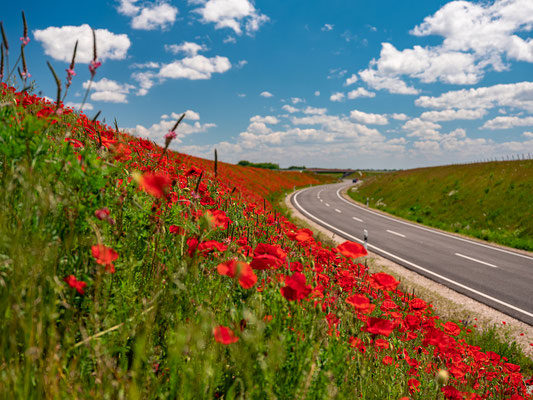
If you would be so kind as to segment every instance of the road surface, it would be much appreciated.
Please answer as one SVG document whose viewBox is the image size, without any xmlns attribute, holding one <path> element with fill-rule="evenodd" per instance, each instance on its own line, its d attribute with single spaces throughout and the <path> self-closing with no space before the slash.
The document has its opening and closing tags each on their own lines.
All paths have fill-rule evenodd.
<svg viewBox="0 0 533 400">
<path fill-rule="evenodd" d="M 298 191 L 291 196 L 291 203 L 305 216 L 348 240 L 363 243 L 364 230 L 368 231 L 368 249 L 403 266 L 526 323 L 533 326 L 533 256 L 517 252 L 512 249 L 493 246 L 401 220 L 372 210 L 344 198 L 340 192 L 350 184 L 340 183 L 309 188 Z"/>
</svg>

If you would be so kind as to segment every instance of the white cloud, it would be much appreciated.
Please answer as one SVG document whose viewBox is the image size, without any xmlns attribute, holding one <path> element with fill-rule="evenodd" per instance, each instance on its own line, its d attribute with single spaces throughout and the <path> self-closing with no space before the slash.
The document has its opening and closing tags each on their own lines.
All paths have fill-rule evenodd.
<svg viewBox="0 0 533 400">
<path fill-rule="evenodd" d="M 201 17 L 201 22 L 206 23 L 214 23 L 216 29 L 229 28 L 233 30 L 237 35 L 241 35 L 243 30 L 248 34 L 252 34 L 260 29 L 260 27 L 269 20 L 268 16 L 260 13 L 249 0 L 196 0 L 188 2 L 194 4 L 201 4 L 202 6 L 192 11 L 198 13 Z"/>
<path fill-rule="evenodd" d="M 523 132 L 522 136 L 527 137 L 525 138 L 533 139 L 533 132 L 527 131 L 525 132 Z"/>
<path fill-rule="evenodd" d="M 133 69 L 152 69 L 159 68 L 160 66 L 160 64 L 156 62 L 147 62 L 143 63 L 135 63 L 130 65 L 129 67 Z"/>
<path fill-rule="evenodd" d="M 76 56 L 76 63 L 89 63 L 93 58 L 93 36 L 92 31 L 89 25 L 85 24 L 79 26 L 49 27 L 43 30 L 35 30 L 33 33 L 36 40 L 42 43 L 46 55 L 60 61 L 71 62 L 73 51 L 76 41 L 78 41 L 78 46 Z M 120 60 L 126 58 L 128 50 L 131 44 L 130 40 L 126 34 L 115 34 L 105 29 L 95 29 L 98 57 L 100 61 L 108 59 L 115 59 Z"/>
<path fill-rule="evenodd" d="M 347 94 L 348 99 L 355 99 L 361 97 L 367 97 L 371 98 L 375 97 L 376 94 L 365 89 L 365 88 L 360 87 L 356 89 L 351 91 Z"/>
<path fill-rule="evenodd" d="M 291 99 L 291 103 L 295 105 L 301 103 L 305 102 L 305 100 L 301 98 L 296 97 L 292 97 Z"/>
<path fill-rule="evenodd" d="M 386 125 L 389 122 L 385 116 L 379 114 L 367 113 L 358 110 L 354 110 L 350 112 L 350 117 L 355 120 L 364 124 Z"/>
<path fill-rule="evenodd" d="M 341 92 L 336 92 L 330 96 L 330 100 L 335 102 L 339 102 L 344 100 L 345 96 L 345 94 Z"/>
<path fill-rule="evenodd" d="M 236 66 L 237 69 L 241 69 L 242 68 L 249 63 L 248 62 L 247 60 L 241 60 L 239 61 L 238 62 Z"/>
<path fill-rule="evenodd" d="M 485 122 L 485 124 L 479 129 L 487 129 L 491 130 L 504 129 L 510 129 L 514 127 L 525 126 L 533 126 L 533 117 L 525 117 L 523 118 L 517 117 L 501 116 Z"/>
<path fill-rule="evenodd" d="M 301 111 L 299 109 L 289 105 L 286 105 L 282 106 L 282 109 L 292 114 L 293 113 L 297 113 L 295 112 Z"/>
<path fill-rule="evenodd" d="M 230 35 L 231 36 L 227 36 L 224 40 L 223 38 L 223 43 L 228 44 L 226 43 L 230 43 L 235 44 L 237 41 L 235 37 Z"/>
<path fill-rule="evenodd" d="M 409 118 L 406 114 L 402 113 L 394 113 L 390 115 L 393 119 L 397 120 L 402 121 L 409 119 Z"/>
<path fill-rule="evenodd" d="M 142 3 L 142 6 L 138 6 L 139 0 L 119 0 L 119 5 L 116 10 L 121 14 L 132 18 L 131 25 L 133 29 L 145 30 L 166 29 L 173 25 L 176 19 L 178 13 L 178 9 L 167 2 Z"/>
<path fill-rule="evenodd" d="M 179 45 L 175 44 L 167 45 L 168 44 L 163 45 L 165 50 L 174 54 L 183 53 L 187 56 L 191 57 L 196 56 L 199 52 L 208 50 L 206 46 L 202 44 L 198 44 L 193 42 L 188 42 L 186 41 Z"/>
<path fill-rule="evenodd" d="M 273 94 L 267 91 L 264 91 L 260 93 L 260 95 L 261 97 L 270 98 L 274 96 Z"/>
<path fill-rule="evenodd" d="M 326 108 L 317 108 L 309 106 L 303 110 L 304 115 L 305 114 L 312 115 L 322 115 L 326 114 L 327 110 Z"/>
<path fill-rule="evenodd" d="M 513 107 L 533 112 L 533 82 L 521 82 L 509 84 L 501 84 L 488 87 L 482 87 L 446 92 L 437 97 L 422 96 L 415 100 L 415 105 L 427 108 L 442 109 L 456 108 L 465 109 L 474 109 L 500 107 Z"/>
<path fill-rule="evenodd" d="M 352 74 L 349 78 L 347 78 L 344 85 L 347 86 L 349 86 L 356 82 L 357 82 L 358 79 L 356 74 Z"/>
<path fill-rule="evenodd" d="M 127 103 L 127 95 L 134 86 L 127 84 L 122 84 L 106 78 L 102 78 L 101 80 L 93 82 L 91 86 L 92 91 L 90 98 L 94 101 L 110 102 L 115 103 Z M 82 88 L 86 89 L 90 86 L 90 81 L 85 81 Z"/>
<path fill-rule="evenodd" d="M 237 93 L 237 96 L 241 98 L 245 98 L 246 96 L 246 94 L 244 93 Z"/>
<path fill-rule="evenodd" d="M 420 117 L 421 119 L 436 122 L 440 121 L 463 120 L 473 120 L 483 118 L 487 113 L 486 109 L 448 109 L 440 111 L 430 111 L 422 113 Z"/>
<path fill-rule="evenodd" d="M 424 121 L 419 118 L 415 118 L 406 122 L 401 128 L 409 132 L 406 136 L 413 137 L 417 137 L 421 138 L 425 140 L 437 140 L 441 137 L 438 130 L 442 126 L 430 121 Z"/>
<path fill-rule="evenodd" d="M 332 31 L 334 27 L 334 24 L 327 24 L 327 23 L 320 29 L 323 31 Z"/>
<path fill-rule="evenodd" d="M 254 122 L 268 124 L 277 124 L 280 122 L 279 121 L 276 117 L 272 116 L 261 116 L 257 115 L 250 118 L 250 122 Z"/>
<path fill-rule="evenodd" d="M 138 82 L 139 86 L 137 93 L 138 96 L 143 96 L 147 94 L 149 90 L 154 86 L 156 80 L 158 79 L 156 73 L 148 71 L 146 72 L 137 72 L 132 74 L 132 78 Z"/>
<path fill-rule="evenodd" d="M 162 67 L 159 72 L 160 77 L 165 78 L 199 80 L 211 78 L 212 74 L 217 73 L 223 73 L 227 71 L 231 68 L 231 64 L 228 58 L 219 56 L 208 58 L 201 55 L 197 55 L 192 57 L 187 57 L 181 60 L 177 60 Z"/>
<path fill-rule="evenodd" d="M 176 121 L 183 113 L 177 113 L 173 112 L 170 116 L 166 114 L 162 115 L 160 121 L 147 128 L 142 125 L 137 125 L 134 129 L 130 129 L 135 135 L 147 138 L 161 145 L 165 142 L 164 136 L 174 125 Z M 175 140 L 172 141 L 171 148 L 177 148 L 176 144 L 181 143 L 184 137 L 192 134 L 205 132 L 216 125 L 212 123 L 201 123 L 199 120 L 199 114 L 196 112 L 191 110 L 187 110 L 185 120 L 193 120 L 193 123 L 181 122 L 176 132 L 178 136 Z"/>
<path fill-rule="evenodd" d="M 420 92 L 413 87 L 409 86 L 403 81 L 399 78 L 395 76 L 388 76 L 379 74 L 376 70 L 372 69 L 367 69 L 359 72 L 360 78 L 371 87 L 377 90 L 387 90 L 391 93 L 398 94 L 417 94 Z"/>
<path fill-rule="evenodd" d="M 314 92 L 314 94 L 316 97 L 320 96 L 320 90 L 319 92 L 318 90 Z"/>
<path fill-rule="evenodd" d="M 70 107 L 76 110 L 78 110 L 81 106 L 82 105 L 81 103 L 69 102 L 64 103 L 65 107 Z M 85 111 L 89 111 L 94 109 L 94 106 L 90 103 L 85 103 L 83 107 L 84 112 Z"/>
</svg>

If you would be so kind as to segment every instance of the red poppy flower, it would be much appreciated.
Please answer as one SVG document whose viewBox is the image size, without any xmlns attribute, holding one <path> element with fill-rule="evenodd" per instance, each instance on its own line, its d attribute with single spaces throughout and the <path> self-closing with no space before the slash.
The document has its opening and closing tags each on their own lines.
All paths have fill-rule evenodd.
<svg viewBox="0 0 533 400">
<path fill-rule="evenodd" d="M 374 304 L 371 304 L 369 299 L 364 295 L 358 294 L 354 294 L 346 299 L 346 303 L 347 303 L 353 306 L 358 312 L 365 313 L 370 313 L 374 310 L 375 306 Z"/>
<path fill-rule="evenodd" d="M 250 265 L 244 262 L 235 260 L 230 260 L 217 266 L 217 270 L 220 275 L 225 275 L 233 278 L 238 275 L 238 280 L 240 284 L 243 288 L 248 289 L 254 286 L 257 281 L 257 277 L 250 266 Z"/>
<path fill-rule="evenodd" d="M 367 321 L 367 325 L 366 325 L 365 329 L 368 333 L 373 334 L 386 336 L 388 337 L 394 328 L 393 323 L 389 320 L 374 317 L 370 317 Z"/>
<path fill-rule="evenodd" d="M 276 269 L 285 263 L 286 258 L 286 254 L 279 245 L 271 245 L 263 243 L 259 243 L 254 252 L 254 258 L 250 264 L 253 269 L 261 270 L 270 269 Z"/>
<path fill-rule="evenodd" d="M 143 175 L 140 182 L 141 187 L 149 194 L 155 197 L 159 198 L 167 193 L 172 182 L 170 178 L 167 174 L 157 172 L 155 173 L 148 172 Z"/>
<path fill-rule="evenodd" d="M 343 255 L 348 258 L 357 258 L 365 256 L 368 254 L 365 248 L 360 244 L 350 241 L 346 241 L 335 248 Z"/>
<path fill-rule="evenodd" d="M 108 208 L 106 207 L 101 208 L 103 209 L 96 210 L 94 214 L 95 214 L 96 218 L 97 218 L 100 220 L 107 220 L 110 215 L 110 212 Z"/>
<path fill-rule="evenodd" d="M 419 390 L 420 383 L 417 379 L 413 378 L 408 380 L 408 384 L 409 392 L 411 393 L 420 391 Z"/>
<path fill-rule="evenodd" d="M 379 273 L 374 274 L 370 277 L 371 285 L 374 289 L 388 290 L 395 290 L 397 286 L 401 283 L 392 276 L 382 272 Z"/>
<path fill-rule="evenodd" d="M 204 242 L 203 242 L 198 245 L 198 251 L 203 252 L 201 253 L 206 254 L 215 251 L 223 252 L 227 250 L 227 246 L 224 244 L 214 240 L 209 240 Z"/>
<path fill-rule="evenodd" d="M 216 327 L 213 330 L 213 334 L 216 341 L 225 345 L 226 345 L 237 342 L 239 339 L 233 332 L 232 330 L 224 326 L 221 325 Z"/>
<path fill-rule="evenodd" d="M 221 210 L 217 210 L 213 211 L 207 210 L 207 214 L 214 229 L 215 228 L 219 227 L 223 229 L 221 230 L 226 230 L 231 222 L 233 221 L 229 218 L 228 218 L 225 212 Z"/>
<path fill-rule="evenodd" d="M 192 257 L 198 246 L 199 241 L 198 240 L 196 237 L 191 237 L 187 239 L 188 251 L 190 257 Z"/>
<path fill-rule="evenodd" d="M 114 266 L 112 262 L 118 258 L 118 253 L 113 249 L 104 245 L 98 244 L 100 245 L 95 245 L 91 247 L 93 257 L 95 258 L 97 263 L 105 266 L 106 270 L 111 273 L 115 272 Z"/>
<path fill-rule="evenodd" d="M 84 289 L 87 285 L 86 283 L 82 281 L 78 281 L 74 275 L 69 275 L 68 277 L 64 278 L 64 280 L 70 287 L 75 289 L 78 293 L 83 295 L 84 293 Z"/>
<path fill-rule="evenodd" d="M 388 365 L 392 364 L 393 360 L 392 357 L 388 356 L 386 356 L 382 359 L 382 363 L 385 365 Z"/>
<path fill-rule="evenodd" d="M 454 336 L 458 336 L 459 335 L 461 331 L 460 329 L 455 323 L 451 322 L 447 322 L 441 326 L 445 329 L 443 330 L 450 335 Z"/>
<path fill-rule="evenodd" d="M 184 229 L 176 225 L 170 225 L 169 228 L 169 232 L 173 234 L 183 235 L 184 233 Z"/>
<path fill-rule="evenodd" d="M 284 297 L 289 301 L 302 300 L 308 296 L 312 289 L 310 285 L 306 285 L 306 279 L 304 274 L 296 272 L 291 276 L 285 279 L 285 286 L 281 288 L 281 292 Z"/>
</svg>

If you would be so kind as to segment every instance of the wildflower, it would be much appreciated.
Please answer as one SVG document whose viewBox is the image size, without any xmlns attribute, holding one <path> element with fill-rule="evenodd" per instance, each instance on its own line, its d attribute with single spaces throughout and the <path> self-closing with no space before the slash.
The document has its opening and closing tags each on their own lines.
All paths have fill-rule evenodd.
<svg viewBox="0 0 533 400">
<path fill-rule="evenodd" d="M 168 193 L 169 188 L 172 182 L 169 176 L 163 173 L 154 173 L 148 172 L 143 175 L 140 180 L 140 184 L 143 189 L 149 194 L 155 197 L 159 198 Z"/>
<path fill-rule="evenodd" d="M 95 74 L 98 67 L 99 68 L 102 64 L 102 63 L 98 61 L 94 60 L 92 60 L 89 65 L 89 69 L 91 74 L 91 77 L 94 77 Z"/>
<path fill-rule="evenodd" d="M 231 222 L 233 221 L 231 219 L 227 217 L 226 213 L 222 210 L 217 210 L 213 211 L 207 211 L 207 215 L 210 221 L 210 225 L 214 228 L 221 228 L 222 230 L 226 230 Z"/>
<path fill-rule="evenodd" d="M 441 326 L 445 329 L 443 330 L 450 335 L 454 336 L 458 336 L 460 333 L 460 329 L 455 323 L 451 322 L 447 322 Z"/>
<path fill-rule="evenodd" d="M 167 132 L 164 137 L 165 139 L 165 148 L 167 148 L 172 140 L 174 140 L 177 136 L 176 132 L 172 131 Z"/>
<path fill-rule="evenodd" d="M 64 278 L 64 281 L 72 288 L 76 289 L 77 292 L 82 295 L 84 294 L 84 289 L 87 285 L 86 283 L 82 281 L 78 281 L 74 275 L 68 275 L 70 276 Z"/>
<path fill-rule="evenodd" d="M 20 40 L 23 44 L 25 46 L 29 43 L 31 39 L 27 36 L 23 37 L 20 37 Z"/>
<path fill-rule="evenodd" d="M 417 379 L 413 378 L 411 379 L 409 379 L 408 382 L 409 392 L 411 393 L 420 391 L 420 388 L 419 390 L 420 383 Z"/>
<path fill-rule="evenodd" d="M 371 334 L 387 336 L 388 337 L 394 328 L 393 323 L 389 320 L 375 317 L 371 317 L 367 320 L 367 324 L 365 328 L 366 331 Z"/>
<path fill-rule="evenodd" d="M 237 277 L 240 285 L 244 288 L 248 289 L 254 286 L 257 281 L 257 277 L 250 265 L 244 262 L 235 260 L 229 260 L 228 262 L 222 263 L 217 266 L 217 270 L 220 275 L 225 275 L 233 278 Z"/>
<path fill-rule="evenodd" d="M 357 243 L 349 241 L 346 241 L 335 248 L 344 256 L 348 258 L 357 258 L 365 256 L 368 254 L 365 248 L 361 245 Z"/>
<path fill-rule="evenodd" d="M 388 365 L 392 364 L 393 360 L 392 357 L 388 356 L 386 356 L 382 359 L 382 363 L 385 365 Z"/>
<path fill-rule="evenodd" d="M 296 272 L 290 277 L 285 280 L 285 286 L 281 288 L 281 293 L 286 299 L 290 301 L 301 300 L 307 297 L 312 290 L 310 285 L 306 285 L 306 279 L 304 274 Z"/>
<path fill-rule="evenodd" d="M 215 338 L 216 341 L 222 344 L 226 345 L 237 342 L 239 339 L 233 332 L 232 330 L 224 326 L 221 325 L 216 327 L 213 330 L 213 334 Z"/>
<path fill-rule="evenodd" d="M 261 270 L 270 269 L 276 269 L 285 263 L 286 259 L 286 254 L 279 245 L 271 245 L 263 243 L 259 243 L 254 252 L 254 258 L 250 264 L 253 269 Z"/>
<path fill-rule="evenodd" d="M 370 313 L 374 310 L 375 306 L 374 304 L 371 304 L 369 299 L 365 296 L 361 294 L 356 294 L 351 296 L 346 299 L 346 303 L 347 303 L 353 306 L 356 310 L 357 311 L 363 313 Z"/>
<path fill-rule="evenodd" d="M 170 225 L 169 228 L 169 232 L 173 234 L 183 235 L 184 233 L 184 229 L 176 225 Z"/>
<path fill-rule="evenodd" d="M 91 247 L 93 257 L 96 259 L 96 263 L 100 264 L 105 266 L 106 270 L 111 273 L 115 272 L 114 264 L 112 262 L 118 258 L 118 253 L 113 249 L 104 245 L 98 244 Z"/>
<path fill-rule="evenodd" d="M 374 274 L 370 277 L 371 285 L 374 289 L 389 290 L 395 290 L 397 286 L 398 286 L 400 282 L 396 280 L 393 276 L 381 272 Z"/>
</svg>

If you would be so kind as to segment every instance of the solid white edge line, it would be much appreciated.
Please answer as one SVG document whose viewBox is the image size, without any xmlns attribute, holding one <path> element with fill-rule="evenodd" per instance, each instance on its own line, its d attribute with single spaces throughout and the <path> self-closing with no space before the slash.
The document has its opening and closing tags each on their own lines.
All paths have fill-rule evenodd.
<svg viewBox="0 0 533 400">
<path fill-rule="evenodd" d="M 334 210 L 338 213 L 342 213 L 341 210 L 337 209 Z"/>
<path fill-rule="evenodd" d="M 434 272 L 403 259 L 395 255 L 368 243 L 368 247 L 374 249 L 413 267 L 443 280 L 485 298 L 519 312 L 533 318 L 533 314 L 507 303 L 481 292 L 460 283 Z M 314 216 L 302 208 L 302 207 L 297 200 L 297 196 L 304 191 L 305 191 L 310 189 L 304 189 L 293 194 L 294 201 L 299 210 L 315 220 L 353 240 L 363 244 L 363 241 L 341 230 Z"/>
<path fill-rule="evenodd" d="M 455 255 L 472 261 L 489 266 L 494 268 L 498 268 L 497 266 L 480 260 L 464 255 L 463 255 L 459 253 L 455 253 Z"/>
<path fill-rule="evenodd" d="M 436 230 L 427 228 L 414 224 L 410 223 L 394 218 L 372 211 L 360 206 L 345 199 L 339 193 L 343 188 L 342 186 L 337 192 L 337 196 L 343 201 L 350 205 L 367 212 L 381 217 L 390 220 L 406 225 L 414 227 L 419 229 L 455 239 L 461 241 L 487 248 L 501 252 L 513 255 L 531 260 L 533 260 L 533 257 L 510 251 L 503 249 L 480 243 L 459 237 L 441 232 Z"/>
<path fill-rule="evenodd" d="M 359 222 L 363 222 L 363 220 L 356 217 L 353 217 L 351 218 Z"/>
<path fill-rule="evenodd" d="M 405 238 L 406 236 L 406 235 L 392 231 L 393 230 L 385 230 L 389 233 Z"/>
</svg>

